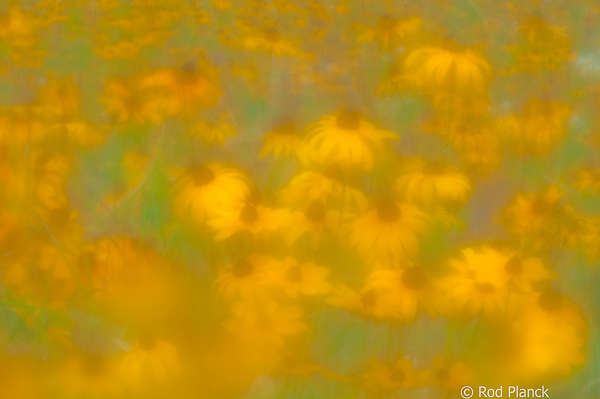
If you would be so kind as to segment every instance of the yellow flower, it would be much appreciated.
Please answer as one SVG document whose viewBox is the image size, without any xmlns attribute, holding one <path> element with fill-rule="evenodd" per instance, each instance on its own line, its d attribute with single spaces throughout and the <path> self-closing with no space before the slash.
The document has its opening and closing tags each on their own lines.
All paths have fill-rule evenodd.
<svg viewBox="0 0 600 399">
<path fill-rule="evenodd" d="M 238 209 L 246 199 L 250 191 L 245 179 L 241 172 L 216 162 L 204 165 L 192 166 L 179 173 L 179 179 L 174 188 L 174 206 L 176 215 L 183 221 L 190 220 L 197 224 L 203 223 L 207 217 L 216 217 L 219 211 Z"/>
<path fill-rule="evenodd" d="M 238 293 L 243 300 L 248 300 L 256 297 L 260 297 L 264 296 L 265 292 L 263 284 L 267 272 L 274 267 L 276 262 L 273 258 L 256 254 L 252 254 L 245 257 L 239 258 L 220 269 L 215 283 L 218 287 L 218 293 L 227 299 L 232 299 Z"/>
<path fill-rule="evenodd" d="M 121 361 L 120 368 L 120 373 L 130 384 L 142 386 L 149 381 L 164 382 L 183 371 L 175 346 L 165 341 L 158 340 L 148 334 L 143 334 L 139 339 L 134 342 L 131 348 Z"/>
<path fill-rule="evenodd" d="M 40 117 L 40 109 L 32 105 L 16 105 L 18 106 L 4 107 L 0 107 L 0 142 L 4 142 L 13 145 L 36 144 L 42 141 L 46 136 L 47 129 Z"/>
<path fill-rule="evenodd" d="M 325 115 L 321 117 L 320 121 L 308 127 L 309 133 L 307 138 L 309 146 L 314 150 L 315 159 L 322 164 L 338 163 L 343 167 L 357 167 L 369 171 L 373 169 L 374 157 L 384 149 L 384 140 L 389 139 L 398 140 L 398 135 L 390 131 L 379 129 L 367 121 L 360 112 L 349 110 L 343 110 L 330 115 Z"/>
<path fill-rule="evenodd" d="M 390 261 L 415 257 L 420 249 L 417 235 L 424 232 L 428 224 L 426 215 L 413 205 L 397 203 L 388 199 L 380 202 L 376 208 L 359 217 L 351 224 L 350 244 L 357 247 L 359 254 L 369 259 Z"/>
<path fill-rule="evenodd" d="M 514 285 L 520 292 L 531 292 L 533 289 L 532 284 L 533 284 L 546 279 L 556 279 L 558 275 L 554 272 L 545 268 L 541 259 L 537 258 L 525 258 L 518 254 L 514 254 L 508 258 L 504 267 L 504 271 L 509 275 L 509 283 Z"/>
<path fill-rule="evenodd" d="M 439 354 L 434 357 L 432 367 L 432 378 L 434 386 L 439 386 L 445 389 L 456 390 L 461 388 L 466 385 L 471 385 L 473 378 L 473 371 L 465 363 L 459 362 L 454 362 L 450 363 L 445 359 L 443 355 Z"/>
<path fill-rule="evenodd" d="M 574 367 L 583 365 L 586 359 L 585 345 L 587 338 L 587 326 L 578 308 L 564 297 L 552 290 L 548 290 L 542 293 L 531 296 L 533 301 L 512 324 L 512 339 L 514 340 L 512 358 L 509 362 L 509 366 L 514 374 L 521 378 L 535 379 L 545 376 L 566 375 L 570 373 Z"/>
<path fill-rule="evenodd" d="M 163 118 L 160 112 L 159 103 L 157 99 L 150 96 L 140 88 L 140 83 L 131 78 L 129 79 L 114 79 L 107 82 L 104 95 L 100 100 L 106 107 L 106 112 L 115 116 L 120 123 L 126 123 L 130 121 L 135 121 L 139 123 L 143 123 L 149 121 L 159 123 Z"/>
<path fill-rule="evenodd" d="M 409 323 L 414 321 L 418 314 L 421 308 L 425 308 L 431 315 L 436 315 L 444 304 L 440 294 L 440 288 L 432 276 L 421 266 L 413 265 L 404 270 L 378 270 L 373 272 L 370 276 L 367 282 L 367 287 L 381 289 L 389 299 L 401 320 Z"/>
<path fill-rule="evenodd" d="M 326 299 L 326 303 L 338 307 L 345 309 L 368 319 L 385 319 L 398 318 L 397 310 L 394 306 L 394 302 L 392 298 L 386 296 L 384 291 L 376 288 L 366 287 L 357 292 L 345 285 L 341 286 L 333 290 L 332 295 Z"/>
<path fill-rule="evenodd" d="M 573 186 L 577 188 L 581 192 L 588 192 L 592 194 L 596 194 L 600 189 L 600 169 L 583 168 L 577 170 L 577 177 L 576 182 Z"/>
<path fill-rule="evenodd" d="M 213 144 L 224 145 L 226 141 L 229 137 L 234 137 L 238 134 L 234 127 L 229 124 L 223 117 L 218 123 L 213 123 L 206 121 L 199 121 L 189 128 L 189 130 L 191 135 L 209 144 Z"/>
<path fill-rule="evenodd" d="M 250 233 L 255 237 L 266 236 L 270 233 L 278 229 L 288 216 L 288 209 L 273 210 L 259 205 L 254 205 L 250 202 L 246 202 L 238 208 L 217 210 L 215 217 L 207 221 L 207 225 L 218 231 L 214 239 L 218 241 L 229 237 L 236 233 L 246 231 Z"/>
<path fill-rule="evenodd" d="M 414 78 L 423 89 L 435 91 L 446 91 L 458 93 L 484 92 L 492 78 L 492 66 L 482 55 L 468 48 L 463 48 L 449 40 L 444 47 L 426 47 L 416 50 L 409 54 L 405 61 L 406 73 Z"/>
<path fill-rule="evenodd" d="M 164 68 L 156 70 L 145 77 L 141 82 L 140 87 L 154 92 L 152 94 L 169 115 L 190 115 L 199 109 L 211 107 L 216 105 L 221 95 L 218 79 L 218 72 L 216 68 L 209 64 L 207 60 L 196 62 L 190 61 L 183 64 L 178 68 Z"/>
<path fill-rule="evenodd" d="M 282 287 L 287 295 L 293 298 L 297 297 L 299 293 L 309 296 L 328 293 L 332 287 L 325 279 L 329 274 L 329 270 L 324 267 L 318 266 L 311 262 L 299 263 L 292 257 L 287 257 L 268 273 L 272 274 L 268 279 L 271 285 Z"/>
<path fill-rule="evenodd" d="M 532 154 L 539 157 L 546 156 L 560 141 L 566 135 L 566 124 L 567 118 L 571 113 L 571 107 L 567 104 L 537 99 L 530 99 L 525 105 L 521 114 L 509 116 L 496 121 L 497 128 L 504 137 L 514 151 L 518 154 Z"/>
<path fill-rule="evenodd" d="M 377 41 L 378 45 L 384 49 L 389 50 L 403 43 L 401 39 L 408 35 L 413 35 L 420 31 L 422 23 L 421 19 L 417 17 L 413 17 L 405 20 L 397 20 L 389 16 L 380 16 L 375 27 L 364 27 L 364 32 L 359 38 L 359 42 L 368 42 Z"/>
<path fill-rule="evenodd" d="M 309 203 L 304 212 L 292 212 L 286 222 L 285 225 L 286 244 L 291 245 L 304 235 L 308 234 L 310 242 L 313 248 L 316 248 L 323 242 L 324 238 L 337 232 L 340 227 L 340 216 L 338 211 L 328 210 L 321 200 L 314 200 Z"/>
<path fill-rule="evenodd" d="M 276 159 L 282 155 L 286 157 L 295 157 L 304 165 L 308 164 L 311 157 L 309 152 L 309 148 L 293 122 L 290 118 L 285 117 L 276 122 L 274 128 L 263 136 L 264 143 L 259 155 L 260 158 L 267 156 L 271 151 Z"/>
<path fill-rule="evenodd" d="M 369 367 L 363 376 L 367 382 L 380 386 L 386 389 L 390 389 L 395 390 L 403 388 L 422 387 L 424 381 L 425 375 L 424 371 L 417 371 L 413 369 L 413 365 L 411 360 L 404 358 L 398 358 L 390 366 L 376 359 L 369 359 Z"/>
<path fill-rule="evenodd" d="M 557 226 L 550 228 L 550 234 L 555 233 L 557 234 L 557 243 L 561 248 L 575 249 L 583 242 L 584 236 L 589 232 L 589 218 L 586 217 L 577 212 L 572 205 L 564 205 L 556 212 L 556 219 L 552 222 Z"/>
<path fill-rule="evenodd" d="M 70 117 L 79 114 L 81 106 L 81 92 L 78 86 L 75 85 L 72 78 L 65 78 L 61 79 L 51 78 L 47 85 L 43 86 L 40 90 L 39 94 L 39 98 L 42 108 L 54 117 Z"/>
<path fill-rule="evenodd" d="M 361 191 L 344 183 L 343 173 L 338 164 L 332 164 L 323 174 L 315 171 L 308 171 L 302 172 L 292 178 L 279 192 L 279 196 L 284 203 L 289 204 L 298 204 L 305 205 L 309 204 L 313 201 L 319 201 L 324 204 L 330 202 L 330 200 L 343 200 L 344 209 L 365 211 L 368 205 L 365 194 Z"/>
<path fill-rule="evenodd" d="M 458 172 L 454 167 L 435 161 L 424 161 L 417 159 L 408 162 L 402 175 L 395 181 L 399 191 L 403 193 L 408 202 L 414 202 L 427 205 L 439 204 L 450 207 L 465 204 L 471 193 L 472 187 L 469 178 Z"/>
<path fill-rule="evenodd" d="M 506 283 L 509 277 L 503 270 L 507 260 L 503 254 L 490 248 L 483 248 L 477 251 L 468 248 L 461 251 L 464 259 L 451 259 L 449 263 L 457 272 L 445 278 L 444 284 L 451 306 L 457 314 L 471 316 L 475 315 L 481 312 L 486 316 L 492 318 L 501 316 L 505 311 L 508 299 L 508 291 L 506 287 Z"/>
<path fill-rule="evenodd" d="M 536 193 L 530 192 L 517 194 L 514 200 L 504 211 L 502 220 L 509 231 L 518 235 L 525 239 L 534 239 L 535 245 L 540 245 L 539 238 L 535 234 L 542 232 L 543 228 L 548 226 L 548 222 L 555 216 L 560 201 L 565 194 L 558 186 L 553 185 L 543 189 Z M 533 238 L 530 234 L 534 234 Z"/>
<path fill-rule="evenodd" d="M 60 121 L 57 123 L 50 125 L 48 131 L 48 138 L 59 143 L 64 143 L 70 147 L 91 147 L 101 144 L 104 140 L 104 133 L 102 132 L 90 123 L 82 120 L 75 119 L 71 120 Z"/>
<path fill-rule="evenodd" d="M 232 308 L 235 319 L 226 320 L 223 324 L 226 330 L 236 334 L 243 341 L 254 345 L 270 347 L 274 346 L 279 347 L 284 345 L 286 338 L 305 332 L 308 328 L 306 324 L 299 320 L 302 314 L 301 308 L 294 306 L 283 308 L 279 308 L 275 302 L 268 302 L 262 306 L 249 306 L 243 303 L 235 303 Z"/>
<path fill-rule="evenodd" d="M 570 59 L 571 55 L 571 47 L 569 38 L 565 32 L 566 27 L 559 27 L 553 26 L 547 23 L 539 17 L 529 17 L 517 30 L 521 33 L 521 43 L 515 46 L 507 46 L 507 50 L 512 53 L 518 65 L 511 72 L 523 71 L 531 73 L 537 73 L 542 69 L 557 70 L 561 69 L 563 63 Z"/>
</svg>

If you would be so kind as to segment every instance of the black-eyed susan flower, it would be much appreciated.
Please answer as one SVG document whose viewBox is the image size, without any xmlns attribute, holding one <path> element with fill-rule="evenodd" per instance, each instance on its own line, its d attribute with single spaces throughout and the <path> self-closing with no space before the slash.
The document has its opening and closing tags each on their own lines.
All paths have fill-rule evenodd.
<svg viewBox="0 0 600 399">
<path fill-rule="evenodd" d="M 371 287 L 364 287 L 358 292 L 345 285 L 342 285 L 332 291 L 331 296 L 326 299 L 326 303 L 347 310 L 367 319 L 381 320 L 390 319 L 397 319 L 399 315 L 394 300 L 390 296 L 386 295 L 384 290 Z"/>
<path fill-rule="evenodd" d="M 26 105 L 17 105 L 9 107 L 0 107 L 0 142 L 8 143 L 15 145 L 32 144 L 41 142 L 46 137 L 47 127 L 42 121 L 39 107 L 32 104 Z"/>
<path fill-rule="evenodd" d="M 557 278 L 557 274 L 545 267 L 543 261 L 539 258 L 523 257 L 522 255 L 516 254 L 511 256 L 508 252 L 507 260 L 504 266 L 504 271 L 509 277 L 508 282 L 509 286 L 514 285 L 519 291 L 527 293 L 532 292 L 534 284 L 544 280 Z"/>
<path fill-rule="evenodd" d="M 232 137 L 238 136 L 235 128 L 227 122 L 227 118 L 222 116 L 218 122 L 214 123 L 202 120 L 195 123 L 190 127 L 189 132 L 191 136 L 197 138 L 206 143 L 211 144 L 224 145 L 226 141 Z"/>
<path fill-rule="evenodd" d="M 493 249 L 484 247 L 478 250 L 470 248 L 462 250 L 463 259 L 453 259 L 449 261 L 450 266 L 454 268 L 456 272 L 444 278 L 443 286 L 447 293 L 451 307 L 456 314 L 472 316 L 481 313 L 490 318 L 497 318 L 505 313 L 508 302 L 508 291 L 506 284 L 509 277 L 504 271 L 506 260 L 503 254 Z"/>
<path fill-rule="evenodd" d="M 215 217 L 210 219 L 206 222 L 208 226 L 212 227 L 217 233 L 214 240 L 221 240 L 229 237 L 239 232 L 249 232 L 255 237 L 266 237 L 271 233 L 280 228 L 288 217 L 288 208 L 275 210 L 259 205 L 255 205 L 250 202 L 245 202 L 238 207 L 227 210 L 217 211 Z"/>
<path fill-rule="evenodd" d="M 587 326 L 578 307 L 555 291 L 550 289 L 540 293 L 532 295 L 530 305 L 526 306 L 521 315 L 512 323 L 513 357 L 509 364 L 514 373 L 521 377 L 535 378 L 540 376 L 567 375 L 576 367 L 580 366 L 586 361 L 585 348 L 587 337 Z"/>
<path fill-rule="evenodd" d="M 453 362 L 448 361 L 443 355 L 437 353 L 432 362 L 432 370 L 431 379 L 432 385 L 441 387 L 450 390 L 456 390 L 468 385 L 473 381 L 474 371 L 468 367 L 465 363 L 457 361 Z"/>
<path fill-rule="evenodd" d="M 384 293 L 393 305 L 400 320 L 410 323 L 415 320 L 421 309 L 426 309 L 431 315 L 436 315 L 444 305 L 444 301 L 441 295 L 441 291 L 437 281 L 421 266 L 417 265 L 413 265 L 403 270 L 377 270 L 370 274 L 366 287 L 382 289 Z"/>
<path fill-rule="evenodd" d="M 365 195 L 361 190 L 344 183 L 344 174 L 339 164 L 331 164 L 324 172 L 312 171 L 308 171 L 302 172 L 294 176 L 279 192 L 279 196 L 285 204 L 307 206 L 313 201 L 320 201 L 323 205 L 332 201 L 342 201 L 344 208 L 353 211 L 363 211 L 367 209 L 368 203 Z"/>
<path fill-rule="evenodd" d="M 165 382 L 182 372 L 182 366 L 178 354 L 177 348 L 169 342 L 160 340 L 148 334 L 144 334 L 131 344 L 133 345 L 121 361 L 119 368 L 119 372 L 126 382 L 135 388 L 143 387 L 148 381 Z"/>
<path fill-rule="evenodd" d="M 600 189 L 600 169 L 587 168 L 577 169 L 576 183 L 573 186 L 577 188 L 580 192 L 585 193 L 596 194 Z"/>
<path fill-rule="evenodd" d="M 312 200 L 303 212 L 291 212 L 285 223 L 286 237 L 286 244 L 291 245 L 306 234 L 313 248 L 317 248 L 327 236 L 335 234 L 340 229 L 340 215 L 339 211 L 328 209 L 321 200 Z"/>
<path fill-rule="evenodd" d="M 148 92 L 143 90 L 140 86 L 139 78 L 130 77 L 126 79 L 112 79 L 106 83 L 105 92 L 103 96 L 100 100 L 106 107 L 105 112 L 115 117 L 121 123 L 126 123 L 132 121 L 139 123 L 143 123 L 149 121 L 159 123 L 163 118 L 160 108 L 160 100 L 154 97 L 150 96 Z"/>
<path fill-rule="evenodd" d="M 566 193 L 556 185 L 552 185 L 536 192 L 518 193 L 514 200 L 504 211 L 502 219 L 505 225 L 509 231 L 525 238 L 527 234 L 534 234 L 539 233 L 543 228 L 555 215 L 561 200 Z"/>
<path fill-rule="evenodd" d="M 269 271 L 276 265 L 276 261 L 272 257 L 255 254 L 250 255 L 233 260 L 232 262 L 219 269 L 218 276 L 215 281 L 218 288 L 218 293 L 227 299 L 233 299 L 237 294 L 244 300 L 248 300 L 257 297 L 263 297 L 265 294 L 265 288 L 264 283 Z"/>
<path fill-rule="evenodd" d="M 189 115 L 200 109 L 212 107 L 216 105 L 221 95 L 218 78 L 218 70 L 207 62 L 206 58 L 199 61 L 186 61 L 178 68 L 165 68 L 156 70 L 150 73 L 141 80 L 140 87 L 145 90 L 149 90 L 167 114 L 172 116 L 180 114 Z"/>
<path fill-rule="evenodd" d="M 412 75 L 421 87 L 427 90 L 438 91 L 446 91 L 457 93 L 484 92 L 493 75 L 492 65 L 488 62 L 484 56 L 471 49 L 459 45 L 448 40 L 443 46 L 435 47 L 426 46 L 410 53 L 405 60 L 405 69 L 407 74 Z"/>
<path fill-rule="evenodd" d="M 325 115 L 321 117 L 320 121 L 309 126 L 307 139 L 309 146 L 313 149 L 315 159 L 320 163 L 325 165 L 337 163 L 346 168 L 357 168 L 369 171 L 373 168 L 375 156 L 383 151 L 387 139 L 398 140 L 398 135 L 390 131 L 379 129 L 365 119 L 361 112 L 346 109 L 330 115 Z"/>
<path fill-rule="evenodd" d="M 207 217 L 214 217 L 221 211 L 239 209 L 247 197 L 250 191 L 249 187 L 244 176 L 240 171 L 217 162 L 213 162 L 205 165 L 196 165 L 176 172 L 179 178 L 174 187 L 174 206 L 176 215 L 182 220 L 202 224 Z"/>
<path fill-rule="evenodd" d="M 550 70 L 559 70 L 563 68 L 563 64 L 571 57 L 571 46 L 569 37 L 566 32 L 567 28 L 554 26 L 549 24 L 537 15 L 526 19 L 519 27 L 518 30 L 521 35 L 521 42 L 514 46 L 507 46 L 507 50 L 514 56 L 517 65 L 508 72 L 522 71 L 532 73 L 537 73 L 541 70 L 545 69 Z"/>
<path fill-rule="evenodd" d="M 266 157 L 271 151 L 276 159 L 282 156 L 298 159 L 303 165 L 307 165 L 311 159 L 310 150 L 303 138 L 303 134 L 289 117 L 283 117 L 275 123 L 272 130 L 265 134 L 262 138 L 264 142 L 263 146 L 259 154 L 261 158 Z"/>
<path fill-rule="evenodd" d="M 287 295 L 293 298 L 297 297 L 299 293 L 305 295 L 309 296 L 328 293 L 331 289 L 330 284 L 325 280 L 329 273 L 329 269 L 321 266 L 318 266 L 311 262 L 300 263 L 295 259 L 291 257 L 287 257 L 275 267 L 268 272 L 272 275 L 267 279 L 271 284 L 282 288 Z"/>
<path fill-rule="evenodd" d="M 68 77 L 61 79 L 50 77 L 48 84 L 40 88 L 39 95 L 39 101 L 43 110 L 53 117 L 70 117 L 79 114 L 81 106 L 81 91 L 79 87 L 75 85 L 72 78 Z"/>
<path fill-rule="evenodd" d="M 449 207 L 465 204 L 472 191 L 472 186 L 469 178 L 451 166 L 438 161 L 426 161 L 418 159 L 414 159 L 408 161 L 401 175 L 396 181 L 397 188 L 404 196 L 408 202 L 429 205 L 433 205 L 437 204 Z"/>
<path fill-rule="evenodd" d="M 380 48 L 388 51 L 404 43 L 403 38 L 413 36 L 420 31 L 421 27 L 423 21 L 418 17 L 414 17 L 401 20 L 396 19 L 389 15 L 385 15 L 378 18 L 376 25 L 374 27 L 368 26 L 358 26 L 362 33 L 359 37 L 359 42 L 377 42 Z"/>
<path fill-rule="evenodd" d="M 404 388 L 421 387 L 427 375 L 422 370 L 414 370 L 412 361 L 410 359 L 399 357 L 393 363 L 387 364 L 377 359 L 370 359 L 368 367 L 363 376 L 368 382 L 376 386 L 381 387 L 387 390 L 396 390 Z"/>
<path fill-rule="evenodd" d="M 351 223 L 349 243 L 357 248 L 358 252 L 367 259 L 389 261 L 409 259 L 417 255 L 419 250 L 419 242 L 418 235 L 424 233 L 428 225 L 427 215 L 411 204 L 400 204 L 391 199 L 382 199 L 375 208 L 358 217 Z"/>
<path fill-rule="evenodd" d="M 547 101 L 533 98 L 529 100 L 524 106 L 521 113 L 503 118 L 496 121 L 497 128 L 502 136 L 517 154 L 532 154 L 539 157 L 546 156 L 560 141 L 566 135 L 566 124 L 568 116 L 572 113 L 571 107 L 567 104 L 553 101 Z"/>
</svg>

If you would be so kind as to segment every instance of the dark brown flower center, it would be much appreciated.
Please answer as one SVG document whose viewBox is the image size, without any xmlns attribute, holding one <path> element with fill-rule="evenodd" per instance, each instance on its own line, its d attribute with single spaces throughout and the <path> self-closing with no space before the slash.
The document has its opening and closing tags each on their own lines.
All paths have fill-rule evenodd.
<svg viewBox="0 0 600 399">
<path fill-rule="evenodd" d="M 417 266 L 413 266 L 405 270 L 402 275 L 401 279 L 403 284 L 407 287 L 414 290 L 418 290 L 424 287 L 427 281 L 427 277 L 425 273 L 422 268 Z"/>
<path fill-rule="evenodd" d="M 281 38 L 281 33 L 276 29 L 272 28 L 265 30 L 265 39 L 270 42 L 274 43 L 279 41 Z"/>
<path fill-rule="evenodd" d="M 258 220 L 260 218 L 259 217 L 258 213 L 253 205 L 249 203 L 246 203 L 240 212 L 239 216 L 239 220 L 246 223 L 252 223 Z"/>
<path fill-rule="evenodd" d="M 370 308 L 375 306 L 377 302 L 378 297 L 375 291 L 371 289 L 362 294 L 361 297 L 361 302 L 365 307 Z"/>
<path fill-rule="evenodd" d="M 201 187 L 206 185 L 212 182 L 215 178 L 215 174 L 211 169 L 204 165 L 199 165 L 201 166 L 196 166 L 192 167 L 189 171 L 192 177 L 193 182 L 196 187 Z"/>
<path fill-rule="evenodd" d="M 239 259 L 235 261 L 234 261 L 232 265 L 232 273 L 235 277 L 242 278 L 249 276 L 253 271 L 253 267 L 252 264 L 245 259 Z"/>
<path fill-rule="evenodd" d="M 377 209 L 377 214 L 380 221 L 388 223 L 392 223 L 396 221 L 400 218 L 401 214 L 401 210 L 399 206 L 392 200 L 383 200 L 379 205 Z"/>
<path fill-rule="evenodd" d="M 495 292 L 496 288 L 495 286 L 488 282 L 481 284 L 477 284 L 477 289 L 481 292 L 485 294 L 490 294 Z"/>
<path fill-rule="evenodd" d="M 514 276 L 519 274 L 523 272 L 523 267 L 521 259 L 517 256 L 515 255 L 508 260 L 505 266 L 505 269 L 507 273 Z"/>
<path fill-rule="evenodd" d="M 338 115 L 336 119 L 336 124 L 340 129 L 349 130 L 356 130 L 360 127 L 360 123 L 362 118 L 362 114 L 356 111 L 346 110 L 342 110 Z"/>
<path fill-rule="evenodd" d="M 438 161 L 427 161 L 423 167 L 423 174 L 431 176 L 435 176 L 439 175 L 443 172 L 444 168 L 443 164 L 442 164 Z"/>
<path fill-rule="evenodd" d="M 124 100 L 124 105 L 127 110 L 134 112 L 140 111 L 141 110 L 143 106 L 143 102 L 139 95 L 131 95 Z"/>
<path fill-rule="evenodd" d="M 441 368 L 435 372 L 435 377 L 438 381 L 443 382 L 445 382 L 449 380 L 449 372 L 447 368 Z"/>
<path fill-rule="evenodd" d="M 537 215 L 543 215 L 547 214 L 550 210 L 550 204 L 549 204 L 541 198 L 536 198 L 534 202 L 532 204 L 532 211 Z"/>
<path fill-rule="evenodd" d="M 54 227 L 59 228 L 65 227 L 70 218 L 71 214 L 71 210 L 67 207 L 59 208 L 54 209 L 49 212 L 50 221 Z"/>
<path fill-rule="evenodd" d="M 193 83 L 198 79 L 199 75 L 199 68 L 198 64 L 192 61 L 185 62 L 180 68 L 180 77 L 182 82 L 187 83 Z"/>
<path fill-rule="evenodd" d="M 380 17 L 377 23 L 377 28 L 382 31 L 385 31 L 393 29 L 397 24 L 397 21 L 389 16 L 384 16 Z"/>
<path fill-rule="evenodd" d="M 286 271 L 285 278 L 288 282 L 298 282 L 302 281 L 302 272 L 299 266 L 296 265 L 291 267 Z"/>
<path fill-rule="evenodd" d="M 406 379 L 406 375 L 402 369 L 394 369 L 392 374 L 392 378 L 395 382 L 400 383 L 404 382 Z"/>
<path fill-rule="evenodd" d="M 298 134 L 296 127 L 291 118 L 287 117 L 283 117 L 275 122 L 273 130 L 274 131 L 281 135 L 294 136 Z"/>
<path fill-rule="evenodd" d="M 538 300 L 540 307 L 548 311 L 553 312 L 558 311 L 562 307 L 564 300 L 563 296 L 558 293 L 552 289 L 548 289 L 541 294 Z"/>
<path fill-rule="evenodd" d="M 326 215 L 326 209 L 322 201 L 318 200 L 312 200 L 305 211 L 305 215 L 308 220 L 314 222 L 321 222 L 325 219 Z"/>
</svg>

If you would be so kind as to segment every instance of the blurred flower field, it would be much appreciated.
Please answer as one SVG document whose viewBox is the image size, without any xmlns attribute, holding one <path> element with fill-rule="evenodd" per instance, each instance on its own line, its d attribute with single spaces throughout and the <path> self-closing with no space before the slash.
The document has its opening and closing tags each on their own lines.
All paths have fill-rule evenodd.
<svg viewBox="0 0 600 399">
<path fill-rule="evenodd" d="M 600 6 L 593 1 L 385 0 L 2 0 L 0 12 L 0 398 L 339 399 L 460 398 L 462 386 L 548 388 L 550 398 L 600 399 L 600 76 Z"/>
</svg>

